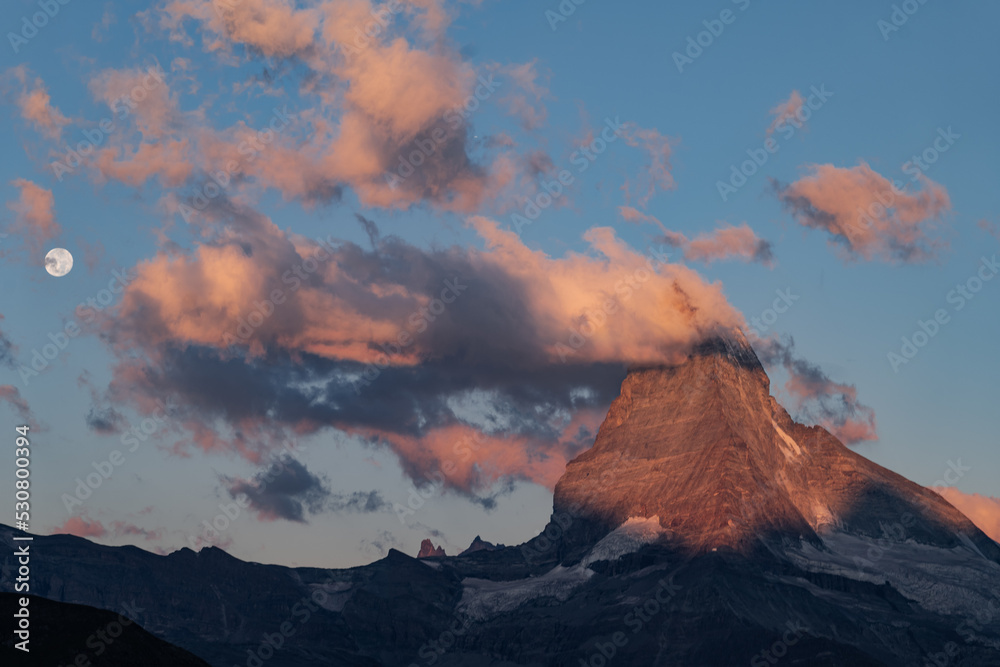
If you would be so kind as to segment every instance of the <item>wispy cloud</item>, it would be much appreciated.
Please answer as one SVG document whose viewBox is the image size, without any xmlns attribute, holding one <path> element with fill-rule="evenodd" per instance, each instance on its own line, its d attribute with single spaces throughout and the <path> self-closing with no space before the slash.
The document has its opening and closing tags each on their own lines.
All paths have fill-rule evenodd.
<svg viewBox="0 0 1000 667">
<path fill-rule="evenodd" d="M 670 160 L 672 153 L 672 143 L 670 138 L 663 135 L 655 128 L 643 128 L 633 123 L 626 123 L 624 138 L 628 145 L 642 149 L 648 157 L 648 161 L 637 178 L 634 187 L 627 183 L 624 188 L 628 199 L 635 193 L 639 206 L 645 207 L 658 191 L 669 191 L 676 187 Z"/>
<path fill-rule="evenodd" d="M 841 168 L 828 164 L 807 166 L 807 175 L 788 185 L 771 181 L 777 197 L 800 225 L 829 232 L 831 238 L 830 243 L 837 246 L 845 259 L 920 262 L 935 258 L 946 244 L 934 231 L 934 222 L 952 207 L 948 194 L 944 187 L 924 177 L 920 178 L 921 190 L 901 189 L 863 162 L 856 167 Z"/>
<path fill-rule="evenodd" d="M 800 413 L 800 419 L 820 424 L 847 445 L 851 445 L 878 439 L 875 411 L 858 400 L 856 386 L 833 382 L 819 366 L 796 355 L 794 340 L 790 336 L 780 340 L 776 337 L 754 341 L 754 346 L 762 362 L 768 366 L 782 366 L 789 375 L 784 388 L 795 401 L 795 407 Z"/>
<path fill-rule="evenodd" d="M 775 106 L 770 112 L 773 117 L 772 121 L 766 132 L 768 136 L 772 135 L 778 127 L 796 117 L 802 109 L 805 100 L 797 90 L 793 90 L 788 99 Z"/>
<path fill-rule="evenodd" d="M 969 494 L 958 490 L 953 487 L 930 487 L 943 497 L 957 509 L 964 514 L 985 533 L 995 541 L 1000 542 L 1000 498 L 993 497 L 976 493 Z"/>
<path fill-rule="evenodd" d="M 775 263 L 771 243 L 761 238 L 744 222 L 737 226 L 722 221 L 713 232 L 704 232 L 692 239 L 679 232 L 669 230 L 659 219 L 629 206 L 620 206 L 617 211 L 625 221 L 635 223 L 650 223 L 655 225 L 663 232 L 662 242 L 682 250 L 685 260 L 709 263 L 722 260 L 737 259 L 747 262 L 759 262 L 771 268 Z"/>
<path fill-rule="evenodd" d="M 42 135 L 53 140 L 59 139 L 65 126 L 70 123 L 70 119 L 64 116 L 58 108 L 53 105 L 47 88 L 41 78 L 32 76 L 24 65 L 9 69 L 3 77 L 6 82 L 5 88 L 13 88 L 13 96 L 22 118 L 27 121 Z"/>
<path fill-rule="evenodd" d="M 669 231 L 665 232 L 664 239 L 667 244 L 682 249 L 685 259 L 690 261 L 711 262 L 730 259 L 738 259 L 745 262 L 757 262 L 769 267 L 774 266 L 774 258 L 771 244 L 767 240 L 761 239 L 745 222 L 738 226 L 722 223 L 713 231 L 700 234 L 693 239 L 689 239 L 681 233 Z"/>
<path fill-rule="evenodd" d="M 53 192 L 26 179 L 18 178 L 11 183 L 20 190 L 18 199 L 12 202 L 8 202 L 7 206 L 15 215 L 14 222 L 10 229 L 15 233 L 22 235 L 32 252 L 38 252 L 44 243 L 60 234 L 62 229 L 55 218 Z"/>
</svg>

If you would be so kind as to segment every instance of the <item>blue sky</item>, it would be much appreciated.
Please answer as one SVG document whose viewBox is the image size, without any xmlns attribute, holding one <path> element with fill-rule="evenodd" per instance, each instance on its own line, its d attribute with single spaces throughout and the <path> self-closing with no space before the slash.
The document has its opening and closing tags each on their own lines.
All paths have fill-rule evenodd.
<svg viewBox="0 0 1000 667">
<path fill-rule="evenodd" d="M 773 267 L 734 253 L 710 264 L 685 255 L 684 244 L 670 250 L 672 258 L 720 287 L 734 310 L 751 319 L 771 307 L 778 289 L 799 297 L 768 331 L 794 337 L 796 354 L 821 368 L 831 382 L 856 386 L 858 401 L 876 414 L 878 439 L 855 445 L 862 454 L 924 485 L 941 479 L 952 461 L 971 467 L 956 485 L 961 492 L 1000 496 L 995 414 L 999 281 L 988 281 L 959 311 L 947 295 L 1000 251 L 994 182 L 998 180 L 996 112 L 1000 84 L 990 75 L 1000 51 L 991 31 L 1000 10 L 980 3 L 925 2 L 886 40 L 878 21 L 892 21 L 893 3 L 639 3 L 630 7 L 590 0 L 553 29 L 543 4 L 415 2 L 391 22 L 392 37 L 447 64 L 466 79 L 418 69 L 429 61 L 414 57 L 405 83 L 399 70 L 354 69 L 338 64 L 335 46 L 321 34 L 250 38 L 232 26 L 254 23 L 251 13 L 217 25 L 211 3 L 197 0 L 186 13 L 177 3 L 69 3 L 24 43 L 3 48 L 6 130 L 0 136 L 4 232 L 0 329 L 15 348 L 1 383 L 15 387 L 42 428 L 32 433 L 32 529 L 41 533 L 69 527 L 102 541 L 172 551 L 230 502 L 234 479 L 250 480 L 268 464 L 233 447 L 191 447 L 193 421 L 224 432 L 234 425 L 197 410 L 190 378 L 162 396 L 183 406 L 184 416 L 157 430 L 79 507 L 68 513 L 61 498 L 121 444 L 122 428 L 141 426 L 148 404 L 104 395 L 111 385 L 126 387 L 121 367 L 138 354 L 212 346 L 183 337 L 180 323 L 162 338 L 142 326 L 141 298 L 116 294 L 104 320 L 71 341 L 44 372 L 25 381 L 18 372 L 68 321 L 80 319 L 74 308 L 107 287 L 115 269 L 143 269 L 154 284 L 150 261 L 159 256 L 166 272 L 187 266 L 196 281 L 198 246 L 225 247 L 238 224 L 210 208 L 207 220 L 188 223 L 169 206 L 191 194 L 240 128 L 265 128 L 277 106 L 301 116 L 260 161 L 289 166 L 253 172 L 227 192 L 244 215 L 266 215 L 284 238 L 336 238 L 366 250 L 371 242 L 356 213 L 376 223 L 383 239 L 394 235 L 416 254 L 459 248 L 489 254 L 486 234 L 468 220 L 481 215 L 509 231 L 512 214 L 571 161 L 582 137 L 616 117 L 632 128 L 576 177 L 563 198 L 520 232 L 520 243 L 551 257 L 596 256 L 584 233 L 605 226 L 637 252 L 662 241 L 658 225 L 626 223 L 618 207 L 631 207 L 687 239 L 744 223 L 771 246 Z M 552 493 L 521 467 L 505 470 L 493 487 L 449 486 L 401 522 L 390 506 L 406 503 L 424 432 L 413 445 L 374 443 L 358 431 L 294 419 L 281 423 L 283 442 L 295 441 L 321 501 L 377 492 L 381 511 L 318 510 L 299 522 L 261 507 L 242 510 L 218 542 L 241 559 L 340 567 L 378 559 L 390 546 L 414 553 L 425 536 L 460 551 L 476 536 L 509 544 L 527 540 L 547 522 Z M 367 156 L 353 153 L 346 168 L 337 160 L 347 116 L 403 126 L 417 122 L 424 94 L 467 95 L 491 72 L 502 85 L 467 117 L 455 173 L 503 173 L 508 158 L 513 179 L 496 188 L 488 178 L 473 203 L 459 205 L 417 192 L 387 205 L 352 172 Z M 826 188 L 859 174 L 862 162 L 882 178 L 909 182 L 903 165 L 949 130 L 956 139 L 906 192 L 945 191 L 949 205 L 936 208 L 914 199 L 912 217 L 875 229 L 896 244 L 908 232 L 933 243 L 934 252 L 920 259 L 864 254 L 880 240 L 840 242 L 818 195 L 809 196 L 810 165 L 832 165 Z M 159 65 L 176 107 L 165 120 L 142 107 L 101 143 L 120 159 L 148 143 L 188 140 L 181 163 L 195 165 L 177 180 L 161 164 L 141 180 L 91 163 L 57 179 L 50 164 L 112 114 L 99 92 L 119 90 L 112 74 Z M 815 87 L 833 93 L 789 138 L 775 132 L 780 149 L 725 202 L 716 184 L 766 142 L 775 107 Z M 316 374 L 352 356 L 276 342 L 262 341 L 292 375 L 311 364 L 294 353 L 317 354 Z M 898 373 L 886 358 L 941 308 L 950 319 Z M 335 183 L 341 196 L 323 196 L 283 180 L 311 146 L 325 152 L 308 170 Z M 364 3 L 243 1 L 254 10 L 323 11 L 323 26 Z M 726 9 L 733 20 L 680 72 L 673 58 Z M 70 249 L 77 264 L 67 277 L 45 274 L 42 257 L 51 246 Z M 35 2 L 11 2 L 4 32 L 19 33 Z M 29 208 L 21 178 L 52 194 L 52 209 Z M 109 402 L 120 422 L 101 434 L 86 417 Z M 796 400 L 783 389 L 787 374 L 780 366 L 772 371 L 772 389 L 791 410 Z M 249 355 L 246 385 L 277 372 Z M 18 101 L 41 89 L 51 97 L 41 112 Z M 12 404 L 0 414 L 7 434 L 23 419 Z M 669 184 L 648 169 L 658 156 L 668 159 Z M 404 91 L 387 111 L 377 97 L 393 85 Z M 276 451 L 275 439 L 248 444 L 255 453 Z M 795 214 L 793 194 L 809 199 L 813 209 Z M 490 497 L 504 488 L 488 510 L 468 496 Z M 308 507 L 311 491 L 284 499 Z M 510 99 L 519 95 L 532 111 L 530 117 Z M 532 427 L 533 448 L 545 429 Z M 596 353 L 587 363 L 614 361 Z M 653 182 L 648 199 L 636 193 Z"/>
</svg>

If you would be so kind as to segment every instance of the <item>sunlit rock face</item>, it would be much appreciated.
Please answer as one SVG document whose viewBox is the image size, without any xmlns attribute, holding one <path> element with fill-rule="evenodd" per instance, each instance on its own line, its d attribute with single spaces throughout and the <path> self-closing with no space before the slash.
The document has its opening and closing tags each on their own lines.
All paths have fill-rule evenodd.
<svg viewBox="0 0 1000 667">
<path fill-rule="evenodd" d="M 818 534 L 838 530 L 876 538 L 894 538 L 890 529 L 906 515 L 915 519 L 907 537 L 926 544 L 951 547 L 969 535 L 982 549 L 995 552 L 996 546 L 940 496 L 852 452 L 821 426 L 808 427 L 794 421 L 769 393 L 769 379 L 751 347 L 738 334 L 729 340 L 715 339 L 694 350 L 685 363 L 675 366 L 631 369 L 591 449 L 571 461 L 555 489 L 554 510 L 578 517 L 587 528 L 577 538 L 589 541 L 633 518 L 658 516 L 668 541 L 678 548 L 697 553 L 725 547 L 744 552 L 768 543 L 802 539 L 819 544 Z"/>
<path fill-rule="evenodd" d="M 421 543 L 421 548 L 416 558 L 429 558 L 442 557 L 446 556 L 445 550 L 441 547 L 434 545 L 430 539 L 424 539 Z"/>
</svg>

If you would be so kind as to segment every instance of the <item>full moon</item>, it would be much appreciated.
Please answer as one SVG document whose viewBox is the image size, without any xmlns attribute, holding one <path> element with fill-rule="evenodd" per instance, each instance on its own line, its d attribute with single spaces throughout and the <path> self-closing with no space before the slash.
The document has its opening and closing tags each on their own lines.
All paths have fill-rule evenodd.
<svg viewBox="0 0 1000 667">
<path fill-rule="evenodd" d="M 54 248 L 47 253 L 45 257 L 45 268 L 47 272 L 53 276 L 59 277 L 64 276 L 70 272 L 73 266 L 73 258 L 71 254 L 68 250 L 61 248 Z"/>
</svg>

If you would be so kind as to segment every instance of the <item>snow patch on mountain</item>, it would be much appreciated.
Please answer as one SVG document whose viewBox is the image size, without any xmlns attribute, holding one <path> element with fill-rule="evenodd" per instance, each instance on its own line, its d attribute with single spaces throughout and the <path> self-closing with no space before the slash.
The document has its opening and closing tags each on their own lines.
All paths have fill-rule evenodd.
<svg viewBox="0 0 1000 667">
<path fill-rule="evenodd" d="M 790 436 L 771 418 L 771 423 L 778 434 L 781 440 L 787 447 L 779 445 L 783 453 L 787 460 L 791 461 L 802 454 L 802 450 L 795 440 Z"/>
<path fill-rule="evenodd" d="M 582 566 L 587 567 L 594 562 L 603 561 L 614 561 L 625 555 L 636 552 L 644 546 L 654 542 L 662 536 L 670 534 L 670 530 L 661 527 L 658 515 L 650 517 L 631 517 L 619 527 L 600 540 L 581 561 Z"/>
<path fill-rule="evenodd" d="M 841 525 L 841 520 L 832 512 L 830 508 L 819 499 L 813 498 L 809 506 L 812 520 L 809 522 L 818 533 L 826 533 L 837 529 Z"/>
<path fill-rule="evenodd" d="M 949 549 L 918 543 L 911 539 L 903 541 L 874 540 L 837 531 L 821 535 L 826 549 L 821 550 L 805 542 L 799 549 L 787 552 L 788 557 L 801 568 L 879 584 L 888 583 L 903 595 L 929 611 L 967 616 L 1000 601 L 1000 593 L 990 590 L 1000 573 L 1000 565 L 980 556 L 974 546 L 961 546 Z"/>
<path fill-rule="evenodd" d="M 570 567 L 557 566 L 541 576 L 511 581 L 495 581 L 473 578 L 466 578 L 462 581 L 463 595 L 458 607 L 467 615 L 477 620 L 484 620 L 505 612 L 513 610 L 532 600 L 545 597 L 552 597 L 563 603 L 576 588 L 590 579 L 596 573 L 581 565 Z"/>
<path fill-rule="evenodd" d="M 337 612 L 341 612 L 348 601 L 355 591 L 354 584 L 350 582 L 342 581 L 343 582 L 321 583 L 310 584 L 311 595 L 315 595 L 315 591 L 319 590 L 324 593 L 322 602 L 317 602 L 319 606 L 329 611 Z"/>
</svg>

